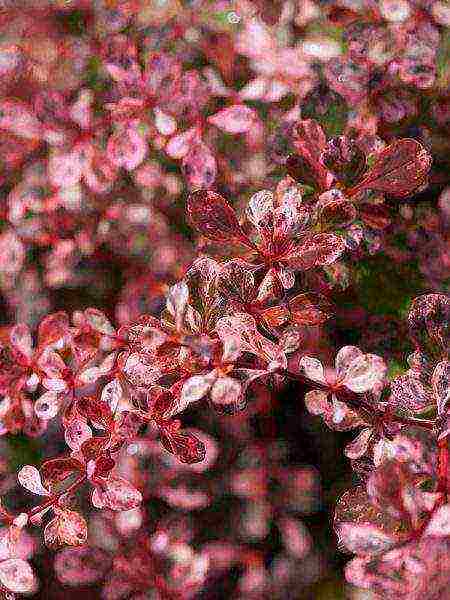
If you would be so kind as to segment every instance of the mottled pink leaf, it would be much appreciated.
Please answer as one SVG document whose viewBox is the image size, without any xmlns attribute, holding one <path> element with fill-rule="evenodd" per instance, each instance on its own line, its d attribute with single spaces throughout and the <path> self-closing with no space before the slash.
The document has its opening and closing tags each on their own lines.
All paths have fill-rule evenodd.
<svg viewBox="0 0 450 600">
<path fill-rule="evenodd" d="M 40 396 L 34 405 L 34 409 L 37 416 L 42 419 L 50 419 L 54 418 L 57 414 L 59 410 L 60 404 L 57 393 L 52 392 L 46 392 Z"/>
<path fill-rule="evenodd" d="M 38 587 L 38 581 L 29 563 L 23 559 L 17 558 L 10 558 L 0 563 L 0 584 L 6 588 L 9 592 L 21 594 L 32 594 L 36 592 Z"/>
<path fill-rule="evenodd" d="M 217 127 L 230 134 L 234 134 L 247 133 L 252 127 L 257 119 L 257 115 L 254 110 L 244 105 L 236 104 L 222 110 L 208 118 L 209 122 Z"/>
<path fill-rule="evenodd" d="M 108 508 L 112 510 L 129 510 L 138 506 L 142 501 L 142 495 L 130 482 L 117 475 L 110 475 L 108 479 L 103 482 L 101 487 L 97 486 L 94 490 L 92 496 L 92 503 L 98 508 Z"/>
<path fill-rule="evenodd" d="M 51 494 L 43 485 L 41 479 L 41 475 L 38 469 L 31 465 L 25 465 L 18 473 L 18 480 L 22 487 L 35 494 L 47 496 Z"/>
<path fill-rule="evenodd" d="M 375 526 L 370 524 L 344 522 L 337 527 L 337 531 L 340 543 L 346 547 L 351 552 L 360 555 L 367 556 L 371 556 L 382 553 L 391 548 L 395 545 L 396 539 L 392 536 L 385 533 Z"/>
<path fill-rule="evenodd" d="M 211 187 L 216 179 L 217 171 L 217 162 L 211 150 L 205 143 L 199 141 L 191 146 L 189 150 L 183 159 L 182 168 L 184 175 L 191 189 L 207 189 Z"/>
<path fill-rule="evenodd" d="M 325 383 L 325 378 L 324 369 L 321 361 L 315 358 L 307 356 L 303 356 L 300 361 L 299 365 L 305 377 L 315 382 L 320 383 Z"/>
<path fill-rule="evenodd" d="M 87 539 L 87 525 L 85 520 L 82 515 L 74 511 L 68 510 L 60 510 L 54 518 L 45 526 L 44 533 L 44 540 L 47 547 L 55 549 L 63 545 L 76 546 L 83 545 Z"/>
<path fill-rule="evenodd" d="M 374 431 L 370 428 L 364 428 L 352 442 L 346 445 L 344 452 L 349 459 L 354 460 L 362 457 L 367 451 Z"/>
<path fill-rule="evenodd" d="M 220 413 L 227 414 L 233 414 L 242 409 L 245 405 L 245 400 L 241 383 L 235 379 L 228 377 L 221 377 L 216 380 L 210 392 L 210 396 L 213 407 Z"/>
<path fill-rule="evenodd" d="M 89 308 L 84 311 L 84 315 L 88 324 L 96 331 L 103 334 L 108 335 L 115 335 L 115 330 L 105 315 L 100 310 L 93 308 Z"/>
<path fill-rule="evenodd" d="M 113 165 L 117 167 L 122 167 L 130 171 L 136 169 L 143 161 L 147 153 L 147 143 L 143 136 L 133 127 L 128 127 L 123 131 L 118 132 L 110 136 L 107 145 L 107 156 Z"/>
</svg>

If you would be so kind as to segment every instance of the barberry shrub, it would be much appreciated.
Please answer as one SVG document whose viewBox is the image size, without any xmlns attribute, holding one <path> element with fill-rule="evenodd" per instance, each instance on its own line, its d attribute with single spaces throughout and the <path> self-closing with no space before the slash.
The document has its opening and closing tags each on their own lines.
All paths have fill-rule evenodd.
<svg viewBox="0 0 450 600">
<path fill-rule="evenodd" d="M 445 2 L 416 0 L 369 2 L 177 1 L 2 0 L 0 20 L 0 285 L 3 321 L 0 330 L 0 434 L 5 441 L 0 460 L 0 597 L 8 599 L 39 592 L 40 540 L 54 559 L 54 575 L 63 586 L 97 585 L 104 600 L 184 600 L 221 595 L 248 600 L 268 597 L 283 600 L 320 578 L 324 566 L 304 519 L 321 505 L 318 475 L 310 466 L 293 464 L 283 434 L 271 416 L 287 390 L 311 416 L 312 428 L 354 434 L 342 451 L 352 467 L 354 483 L 336 502 L 333 524 L 340 550 L 353 555 L 346 568 L 346 581 L 376 598 L 450 599 L 449 400 L 449 296 L 440 292 L 448 280 L 449 188 L 443 190 L 436 206 L 423 196 L 429 182 L 440 191 L 450 148 L 444 130 L 449 114 L 446 28 L 450 21 Z M 390 291 L 389 317 L 354 300 L 381 293 L 371 280 L 371 259 L 383 250 L 394 265 L 376 263 Z M 407 305 L 397 294 L 395 266 L 415 261 L 425 284 L 407 287 Z M 409 337 L 414 350 L 402 366 L 404 344 L 379 344 L 389 326 L 391 338 Z M 211 537 L 199 530 L 195 515 L 212 507 Z M 351 335 L 342 343 L 333 318 L 351 323 Z M 255 435 L 253 420 L 260 414 L 268 437 Z M 89 302 L 79 301 L 74 289 L 88 288 Z M 268 538 L 276 549 L 268 556 L 263 547 Z M 42 439 L 42 461 L 32 451 Z M 42 594 L 51 595 L 51 574 Z"/>
</svg>

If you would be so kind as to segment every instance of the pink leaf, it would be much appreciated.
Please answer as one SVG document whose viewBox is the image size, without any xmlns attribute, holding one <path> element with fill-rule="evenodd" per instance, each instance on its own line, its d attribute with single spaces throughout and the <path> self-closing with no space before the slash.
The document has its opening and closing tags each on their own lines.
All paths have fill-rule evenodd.
<svg viewBox="0 0 450 600">
<path fill-rule="evenodd" d="M 443 414 L 448 408 L 450 401 L 450 362 L 445 360 L 438 363 L 435 368 L 431 379 L 431 383 L 438 407 L 438 414 Z"/>
<path fill-rule="evenodd" d="M 97 486 L 94 490 L 92 497 L 93 505 L 99 508 L 108 508 L 112 510 L 121 510 L 119 511 L 129 510 L 138 506 L 142 501 L 142 495 L 131 483 L 119 476 L 111 474 L 108 479 L 103 482 L 101 487 Z"/>
<path fill-rule="evenodd" d="M 180 402 L 181 400 L 181 406 L 185 408 L 192 402 L 197 401 L 204 397 L 210 389 L 216 377 L 213 373 L 208 375 L 196 375 L 185 381 L 182 388 Z"/>
<path fill-rule="evenodd" d="M 431 518 L 428 523 L 424 533 L 425 536 L 443 537 L 450 536 L 450 504 L 446 504 L 441 506 L 432 514 Z"/>
<path fill-rule="evenodd" d="M 171 158 L 178 159 L 183 159 L 188 153 L 191 147 L 194 143 L 198 137 L 198 131 L 196 127 L 192 127 L 186 131 L 171 138 L 167 143 L 165 147 L 165 151 Z"/>
<path fill-rule="evenodd" d="M 31 465 L 25 465 L 18 473 L 18 480 L 22 487 L 35 494 L 47 496 L 51 494 L 43 485 L 41 479 L 41 475 L 38 469 Z"/>
<path fill-rule="evenodd" d="M 75 419 L 68 424 L 65 429 L 65 440 L 68 446 L 74 451 L 80 450 L 81 447 L 84 442 L 92 437 L 92 431 L 88 424 L 83 420 L 79 419 Z"/>
<path fill-rule="evenodd" d="M 213 184 L 216 178 L 217 172 L 217 165 L 215 157 L 207 145 L 200 141 L 191 146 L 184 158 L 182 164 L 183 173 L 191 189 L 210 188 Z"/>
<path fill-rule="evenodd" d="M 113 165 L 117 167 L 122 167 L 129 171 L 136 169 L 143 161 L 147 153 L 147 143 L 143 136 L 134 128 L 130 126 L 124 130 L 110 136 L 107 145 L 107 156 Z"/>
<path fill-rule="evenodd" d="M 355 359 L 349 366 L 346 374 L 343 383 L 347 388 L 357 393 L 367 392 L 383 381 L 387 370 L 385 363 L 380 357 L 370 354 L 366 354 Z"/>
<path fill-rule="evenodd" d="M 4 561 L 0 562 L 0 582 L 9 592 L 21 594 L 32 594 L 36 592 L 38 587 L 38 581 L 29 563 L 23 559 L 15 558 L 11 558 Z"/>
<path fill-rule="evenodd" d="M 247 133 L 253 126 L 257 118 L 257 116 L 254 110 L 244 105 L 236 104 L 222 110 L 208 118 L 209 122 L 217 127 L 230 134 L 236 134 Z"/>
<path fill-rule="evenodd" d="M 376 526 L 369 524 L 344 522 L 338 526 L 337 531 L 341 543 L 351 552 L 359 555 L 368 556 L 379 554 L 389 549 L 394 545 L 396 541 L 394 537 L 383 532 Z"/>
<path fill-rule="evenodd" d="M 325 378 L 324 369 L 321 362 L 317 359 L 309 356 L 305 356 L 300 359 L 299 365 L 305 377 L 315 382 L 320 383 L 325 383 Z"/>
<path fill-rule="evenodd" d="M 344 452 L 347 457 L 353 460 L 360 458 L 366 453 L 369 445 L 370 440 L 372 439 L 373 431 L 371 428 L 364 428 L 358 435 L 351 443 L 346 445 Z"/>
<path fill-rule="evenodd" d="M 62 510 L 45 526 L 44 533 L 44 541 L 48 548 L 55 549 L 63 545 L 76 546 L 83 545 L 87 539 L 87 525 L 85 520 L 82 515 L 74 511 L 68 510 Z"/>
<path fill-rule="evenodd" d="M 430 390 L 426 388 L 422 382 L 417 378 L 410 375 L 403 375 L 394 379 L 390 384 L 391 392 L 389 399 L 390 404 L 399 408 L 414 411 L 420 411 L 434 404 L 434 400 Z"/>
<path fill-rule="evenodd" d="M 60 404 L 57 394 L 49 391 L 41 395 L 34 405 L 34 409 L 37 416 L 42 419 L 51 419 L 56 416 L 59 410 Z"/>
<path fill-rule="evenodd" d="M 39 139 L 41 136 L 41 124 L 26 105 L 16 100 L 2 99 L 0 102 L 0 128 L 20 137 L 31 139 Z"/>
<path fill-rule="evenodd" d="M 108 335 L 115 335 L 115 330 L 105 315 L 100 310 L 93 308 L 89 308 L 84 311 L 84 315 L 88 324 L 96 331 L 103 334 Z"/>
<path fill-rule="evenodd" d="M 211 401 L 213 406 L 219 413 L 228 414 L 233 414 L 242 409 L 245 405 L 245 400 L 241 383 L 231 377 L 219 377 L 212 387 L 210 394 Z"/>
<path fill-rule="evenodd" d="M 343 346 L 338 352 L 336 356 L 335 362 L 337 375 L 339 379 L 343 378 L 347 372 L 350 365 L 357 359 L 363 356 L 363 352 L 359 348 L 355 346 Z"/>
<path fill-rule="evenodd" d="M 79 183 L 83 173 L 83 169 L 79 154 L 73 151 L 71 152 L 55 152 L 50 156 L 48 164 L 48 172 L 50 181 L 54 186 L 63 188 L 74 186 Z"/>
</svg>

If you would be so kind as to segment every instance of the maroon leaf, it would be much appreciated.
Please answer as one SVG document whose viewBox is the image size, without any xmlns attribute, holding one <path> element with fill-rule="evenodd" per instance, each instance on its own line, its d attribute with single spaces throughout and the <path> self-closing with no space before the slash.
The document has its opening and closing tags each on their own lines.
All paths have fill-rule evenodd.
<svg viewBox="0 0 450 600">
<path fill-rule="evenodd" d="M 353 181 L 357 181 L 364 171 L 366 163 L 366 159 L 364 153 L 359 149 L 354 140 L 350 139 L 345 136 L 340 136 L 329 140 L 324 149 L 321 156 L 322 163 L 333 173 L 338 180 L 346 185 L 350 185 Z"/>
<path fill-rule="evenodd" d="M 106 428 L 108 427 L 112 420 L 112 415 L 109 406 L 102 402 L 97 401 L 95 398 L 89 397 L 85 397 L 78 400 L 77 405 L 77 409 L 80 414 L 91 421 L 92 423 L 101 425 Z"/>
<path fill-rule="evenodd" d="M 364 202 L 359 205 L 359 211 L 361 219 L 365 224 L 372 228 L 377 229 L 384 229 L 389 225 L 391 221 L 388 208 L 382 205 L 377 205 Z"/>
<path fill-rule="evenodd" d="M 321 155 L 326 145 L 326 137 L 322 128 L 314 119 L 300 120 L 294 130 L 293 139 L 293 143 L 298 153 L 309 165 L 313 173 L 313 176 L 320 188 L 327 189 L 332 180 L 332 176 L 323 166 L 321 162 Z M 296 168 L 301 168 L 300 162 L 296 166 L 292 158 L 290 161 L 290 169 L 294 172 Z"/>
<path fill-rule="evenodd" d="M 329 229 L 334 229 L 338 227 L 343 227 L 351 223 L 356 217 L 356 210 L 353 204 L 344 197 L 332 198 L 324 198 L 321 196 L 321 201 L 318 207 L 320 219 L 322 226 L 326 226 Z M 327 192 L 325 196 L 331 193 L 332 192 Z"/>
<path fill-rule="evenodd" d="M 326 145 L 326 136 L 321 126 L 313 119 L 300 120 L 295 128 L 294 137 L 294 145 L 298 153 L 307 160 L 319 163 L 322 151 L 323 151 Z"/>
<path fill-rule="evenodd" d="M 413 193 L 424 184 L 426 176 L 431 166 L 431 157 L 425 148 L 418 141 L 411 139 L 403 139 L 394 142 L 380 153 L 375 163 L 360 183 L 347 192 L 347 195 L 352 196 L 364 190 L 369 189 L 387 193 L 395 197 L 405 197 Z"/>
<path fill-rule="evenodd" d="M 110 441 L 109 436 L 97 436 L 89 439 L 84 442 L 81 446 L 81 451 L 86 461 L 96 458 L 108 445 Z"/>
<path fill-rule="evenodd" d="M 161 429 L 161 443 L 166 450 L 177 457 L 181 462 L 189 464 L 201 462 L 205 459 L 206 453 L 206 449 L 204 445 L 195 435 L 190 432 L 183 432 L 179 430 L 180 421 L 174 421 Z"/>
<path fill-rule="evenodd" d="M 191 194 L 188 200 L 187 209 L 191 222 L 204 237 L 216 242 L 227 242 L 244 237 L 235 212 L 221 195 L 211 191 L 200 190 Z"/>
<path fill-rule="evenodd" d="M 317 325 L 326 321 L 329 317 L 331 313 L 331 303 L 323 296 L 313 293 L 303 293 L 296 296 L 289 301 L 289 307 L 292 314 L 292 319 L 295 323 L 303 325 Z"/>
<path fill-rule="evenodd" d="M 73 458 L 68 457 L 66 458 L 59 458 L 48 460 L 41 466 L 40 470 L 43 481 L 48 485 L 52 485 L 61 482 L 75 472 L 82 472 L 84 469 L 84 465 L 79 461 Z"/>
<path fill-rule="evenodd" d="M 318 178 L 315 170 L 310 163 L 301 156 L 292 153 L 286 160 L 285 165 L 287 172 L 295 181 L 314 187 L 320 182 L 320 177 Z"/>
</svg>

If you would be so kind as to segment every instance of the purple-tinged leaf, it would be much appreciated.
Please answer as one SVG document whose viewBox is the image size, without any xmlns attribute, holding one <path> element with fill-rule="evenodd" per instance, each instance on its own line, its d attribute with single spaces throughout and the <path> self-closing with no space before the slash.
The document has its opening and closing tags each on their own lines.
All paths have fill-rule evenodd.
<svg viewBox="0 0 450 600">
<path fill-rule="evenodd" d="M 212 191 L 200 190 L 191 194 L 188 200 L 187 207 L 188 214 L 192 223 L 203 236 L 215 242 L 228 242 L 237 240 L 243 237 L 243 233 L 239 223 L 235 212 L 221 195 Z"/>
<path fill-rule="evenodd" d="M 399 198 L 405 197 L 413 193 L 424 184 L 428 172 L 431 166 L 431 157 L 425 148 L 418 141 L 411 139 L 401 139 L 393 143 L 383 150 L 378 156 L 375 163 L 360 183 L 346 193 L 349 197 L 368 189 L 383 192 Z"/>
</svg>

